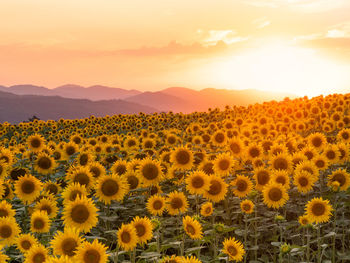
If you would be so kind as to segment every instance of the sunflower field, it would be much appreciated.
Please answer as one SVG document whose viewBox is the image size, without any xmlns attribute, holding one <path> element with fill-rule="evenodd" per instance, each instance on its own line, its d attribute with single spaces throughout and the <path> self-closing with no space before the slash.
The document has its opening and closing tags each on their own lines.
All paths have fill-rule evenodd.
<svg viewBox="0 0 350 263">
<path fill-rule="evenodd" d="M 0 123 L 0 262 L 51 263 L 161 262 L 167 263 L 228 262 L 350 262 L 350 95 L 333 94 L 310 99 L 306 97 L 267 102 L 246 107 L 228 106 L 222 110 L 216 109 L 188 114 L 174 113 L 119 115 L 71 120 L 45 121 L 37 120 L 16 124 Z"/>
</svg>

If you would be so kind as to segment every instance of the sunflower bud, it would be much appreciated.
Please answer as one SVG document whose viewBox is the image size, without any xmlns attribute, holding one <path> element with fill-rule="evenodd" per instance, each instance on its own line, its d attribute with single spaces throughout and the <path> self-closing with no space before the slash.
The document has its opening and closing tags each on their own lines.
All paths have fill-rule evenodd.
<svg viewBox="0 0 350 263">
<path fill-rule="evenodd" d="M 152 226 L 153 224 L 153 229 L 156 230 L 161 226 L 161 223 L 158 219 L 154 218 L 151 220 Z"/>
<path fill-rule="evenodd" d="M 214 225 L 214 227 L 215 231 L 219 233 L 223 233 L 225 229 L 225 228 L 224 224 L 220 223 L 218 223 Z"/>
<path fill-rule="evenodd" d="M 281 245 L 280 250 L 282 254 L 286 254 L 290 252 L 291 250 L 291 246 L 289 244 L 285 243 Z"/>
</svg>

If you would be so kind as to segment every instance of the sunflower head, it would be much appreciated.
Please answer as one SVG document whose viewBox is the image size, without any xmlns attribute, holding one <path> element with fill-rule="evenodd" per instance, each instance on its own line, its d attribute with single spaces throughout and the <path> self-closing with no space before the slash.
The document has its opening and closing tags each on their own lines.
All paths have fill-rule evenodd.
<svg viewBox="0 0 350 263">
<path fill-rule="evenodd" d="M 138 240 L 137 232 L 133 224 L 126 224 L 128 225 L 123 224 L 122 225 L 117 232 L 118 246 L 122 248 L 123 250 L 128 251 L 129 251 L 135 248 L 137 244 Z"/>
<path fill-rule="evenodd" d="M 241 261 L 242 260 L 245 253 L 245 251 L 241 242 L 237 240 L 233 237 L 229 238 L 226 238 L 223 243 L 223 253 L 227 254 L 229 256 L 230 260 L 239 261 Z"/>
<path fill-rule="evenodd" d="M 321 197 L 319 198 L 314 198 L 306 204 L 305 211 L 306 209 L 306 214 L 308 218 L 311 223 L 317 223 L 315 224 L 321 223 L 328 222 L 332 214 L 332 210 L 333 210 L 332 206 L 329 204 L 329 200 L 325 200 Z"/>
</svg>

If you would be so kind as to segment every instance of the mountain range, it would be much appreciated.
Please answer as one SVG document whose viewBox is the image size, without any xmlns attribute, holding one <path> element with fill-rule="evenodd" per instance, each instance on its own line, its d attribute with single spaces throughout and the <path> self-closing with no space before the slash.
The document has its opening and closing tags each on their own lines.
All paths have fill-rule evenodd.
<svg viewBox="0 0 350 263">
<path fill-rule="evenodd" d="M 100 116 L 115 114 L 130 114 L 142 112 L 148 113 L 155 112 L 166 112 L 170 111 L 187 113 L 197 111 L 205 111 L 209 108 L 213 108 L 217 107 L 222 108 L 227 105 L 248 106 L 246 105 L 274 100 L 282 100 L 286 97 L 294 98 L 295 96 L 285 93 L 277 93 L 255 90 L 234 90 L 207 88 L 208 89 L 197 90 L 181 87 L 173 87 L 154 92 L 122 89 L 98 85 L 87 87 L 72 84 L 68 84 L 53 89 L 49 89 L 45 87 L 32 85 L 16 85 L 8 87 L 0 86 L 0 122 L 8 121 L 11 122 L 17 122 L 25 120 L 35 115 L 44 120 L 51 119 L 67 118 L 67 119 L 87 117 L 91 115 Z"/>
</svg>

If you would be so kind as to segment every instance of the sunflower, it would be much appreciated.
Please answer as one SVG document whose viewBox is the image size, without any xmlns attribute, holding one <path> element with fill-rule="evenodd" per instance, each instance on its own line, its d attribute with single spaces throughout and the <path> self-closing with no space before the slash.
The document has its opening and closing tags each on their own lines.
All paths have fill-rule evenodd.
<svg viewBox="0 0 350 263">
<path fill-rule="evenodd" d="M 33 202 L 40 194 L 40 192 L 42 188 L 42 184 L 38 179 L 31 175 L 25 175 L 21 177 L 15 182 L 15 193 L 17 197 L 25 203 L 27 204 Z"/>
<path fill-rule="evenodd" d="M 318 151 L 314 148 L 312 146 L 308 146 L 304 148 L 301 150 L 301 154 L 302 153 L 306 156 L 307 160 L 312 160 L 316 156 L 318 155 Z"/>
<path fill-rule="evenodd" d="M 301 152 L 296 152 L 291 156 L 291 160 L 294 168 L 299 164 L 302 162 L 307 160 L 307 157 Z"/>
<path fill-rule="evenodd" d="M 138 239 L 138 243 L 143 244 L 143 243 L 147 243 L 151 238 L 152 240 L 153 235 L 152 230 L 153 232 L 153 227 L 152 223 L 150 219 L 146 217 L 141 218 L 137 216 L 136 216 L 131 223 L 134 227 L 136 230 L 137 235 Z"/>
<path fill-rule="evenodd" d="M 188 202 L 186 197 L 183 192 L 174 191 L 170 193 L 169 193 L 168 197 L 166 200 L 166 207 L 170 215 L 177 215 L 177 214 L 186 212 L 188 208 Z"/>
<path fill-rule="evenodd" d="M 8 164 L 6 164 L 2 159 L 0 162 L 0 178 L 2 178 L 6 177 L 6 176 L 8 172 L 9 167 Z"/>
<path fill-rule="evenodd" d="M 44 183 L 43 187 L 46 192 L 55 196 L 56 195 L 61 191 L 61 187 L 57 182 L 47 181 L 48 182 Z"/>
<path fill-rule="evenodd" d="M 50 258 L 49 256 L 45 262 L 46 263 L 73 263 L 73 259 L 70 258 L 66 256 L 59 256 L 61 257 L 55 256 L 50 256 Z"/>
<path fill-rule="evenodd" d="M 10 217 L 10 218 L 15 216 L 16 212 L 15 211 L 12 207 L 12 205 L 5 200 L 2 200 L 0 203 L 0 218 L 9 217 Z"/>
<path fill-rule="evenodd" d="M 42 245 L 40 244 L 34 244 L 28 251 L 25 255 L 25 258 L 24 263 L 42 263 L 46 262 L 49 256 L 48 250 Z"/>
<path fill-rule="evenodd" d="M 246 199 L 240 202 L 240 207 L 243 213 L 250 214 L 254 211 L 255 204 L 254 206 L 254 203 L 250 200 Z"/>
<path fill-rule="evenodd" d="M 82 151 L 84 152 L 80 152 L 78 156 L 76 157 L 75 162 L 80 166 L 84 166 L 89 165 L 92 161 L 93 163 L 94 158 L 93 154 L 89 151 Z"/>
<path fill-rule="evenodd" d="M 31 234 L 22 234 L 18 236 L 16 240 L 16 245 L 19 250 L 23 253 L 25 253 L 29 251 L 32 246 L 37 245 L 39 244 L 38 240 Z"/>
<path fill-rule="evenodd" d="M 255 143 L 252 143 L 246 148 L 245 155 L 248 160 L 250 160 L 261 157 L 263 153 L 263 149 L 259 144 Z"/>
<path fill-rule="evenodd" d="M 213 211 L 213 204 L 211 202 L 208 202 L 204 203 L 201 207 L 200 214 L 205 217 L 207 217 L 211 215 L 212 215 Z"/>
<path fill-rule="evenodd" d="M 331 164 L 335 164 L 339 161 L 340 153 L 338 147 L 336 145 L 328 144 L 324 149 L 323 153 L 322 154 L 329 162 Z"/>
<path fill-rule="evenodd" d="M 1 161 L 10 166 L 13 164 L 14 160 L 14 152 L 9 149 L 5 148 L 1 149 L 0 150 L 0 161 Z"/>
<path fill-rule="evenodd" d="M 83 237 L 80 237 L 79 233 L 76 229 L 68 227 L 64 229 L 64 232 L 58 231 L 55 235 L 51 241 L 51 245 L 54 254 L 62 256 L 73 257 L 76 255 L 76 251 L 83 241 Z"/>
<path fill-rule="evenodd" d="M 322 197 L 318 198 L 314 198 L 306 204 L 305 211 L 306 209 L 306 214 L 308 218 L 311 223 L 321 223 L 328 222 L 330 218 L 332 213 L 331 212 L 333 209 L 331 205 L 329 204 L 329 200 L 325 200 L 324 201 Z"/>
<path fill-rule="evenodd" d="M 298 221 L 301 226 L 306 226 L 310 224 L 310 222 L 307 215 L 301 215 L 303 216 L 299 216 Z"/>
<path fill-rule="evenodd" d="M 125 160 L 117 160 L 112 166 L 110 169 L 112 173 L 114 173 L 120 175 L 120 176 L 126 173 L 127 172 L 127 168 L 128 164 Z"/>
<path fill-rule="evenodd" d="M 77 197 L 75 200 L 68 203 L 66 205 L 64 208 L 62 217 L 64 221 L 64 225 L 68 226 L 75 227 L 81 232 L 89 232 L 93 227 L 97 225 L 98 221 L 97 214 L 98 209 L 95 206 L 92 200 L 86 197 Z"/>
<path fill-rule="evenodd" d="M 135 228 L 132 224 L 126 224 L 128 225 L 123 224 L 122 225 L 117 232 L 118 246 L 122 248 L 122 249 L 126 251 L 130 251 L 134 249 L 137 246 L 138 240 L 137 232 Z"/>
<path fill-rule="evenodd" d="M 226 176 L 228 175 L 235 164 L 235 162 L 231 155 L 227 153 L 224 153 L 217 155 L 215 159 L 213 165 L 214 163 L 213 169 L 215 173 L 222 176 Z"/>
<path fill-rule="evenodd" d="M 140 178 L 139 173 L 133 170 L 128 170 L 126 174 L 123 175 L 123 176 L 127 181 L 129 188 L 129 190 L 134 190 L 138 188 L 141 183 L 141 179 Z"/>
<path fill-rule="evenodd" d="M 64 203 L 65 203 L 76 200 L 76 198 L 81 197 L 79 198 L 86 197 L 88 193 L 85 186 L 78 183 L 71 183 L 63 190 L 62 195 L 63 200 L 64 198 Z"/>
<path fill-rule="evenodd" d="M 45 197 L 40 200 L 40 202 L 39 200 L 35 206 L 35 211 L 44 211 L 48 214 L 49 218 L 53 218 L 56 217 L 58 210 L 56 202 L 57 201 L 52 198 Z"/>
<path fill-rule="evenodd" d="M 37 172 L 42 174 L 45 175 L 52 173 L 56 167 L 57 166 L 55 160 L 47 154 L 45 153 L 39 153 L 34 163 L 34 167 Z"/>
<path fill-rule="evenodd" d="M 215 175 L 210 175 L 209 177 L 210 185 L 209 190 L 204 193 L 204 197 L 212 201 L 213 202 L 218 202 L 224 199 L 227 192 L 228 186 L 226 182 L 219 176 Z"/>
<path fill-rule="evenodd" d="M 28 148 L 34 152 L 39 152 L 44 148 L 45 144 L 45 140 L 42 135 L 35 134 L 30 136 L 27 139 L 27 144 Z"/>
<path fill-rule="evenodd" d="M 294 173 L 293 180 L 294 185 L 296 185 L 299 192 L 304 193 L 304 194 L 312 190 L 313 187 L 317 179 L 314 175 L 309 173 L 310 172 L 304 171 L 302 169 L 302 171 Z"/>
<path fill-rule="evenodd" d="M 272 176 L 271 174 L 271 170 L 266 168 L 261 167 L 254 170 L 254 174 L 253 178 L 255 181 L 255 188 L 260 191 L 264 188 L 263 187 L 269 183 Z"/>
<path fill-rule="evenodd" d="M 186 188 L 189 192 L 191 194 L 203 194 L 206 192 L 205 191 L 209 190 L 210 185 L 209 183 L 209 179 L 208 175 L 204 173 L 205 172 L 198 170 L 200 171 L 195 171 L 191 173 L 187 176 L 185 180 L 186 184 Z"/>
<path fill-rule="evenodd" d="M 224 253 L 228 255 L 230 260 L 239 261 L 241 261 L 242 260 L 245 253 L 245 251 L 241 242 L 237 240 L 233 237 L 232 237 L 227 239 L 225 239 L 223 243 L 224 248 L 223 249 L 223 253 Z"/>
<path fill-rule="evenodd" d="M 169 256 L 166 256 L 161 258 L 159 262 L 160 263 L 183 263 L 183 258 L 179 256 L 173 255 Z"/>
<path fill-rule="evenodd" d="M 233 191 L 234 195 L 241 198 L 246 196 L 250 193 L 253 188 L 253 184 L 249 178 L 249 177 L 242 175 L 237 175 L 237 177 L 229 184 L 232 185 L 234 187 Z"/>
<path fill-rule="evenodd" d="M 318 170 L 324 170 L 328 168 L 329 164 L 328 160 L 322 155 L 318 155 L 312 160 L 315 165 L 316 166 Z"/>
<path fill-rule="evenodd" d="M 228 148 L 232 154 L 233 156 L 240 157 L 243 151 L 244 147 L 243 143 L 239 138 L 235 137 L 231 139 L 230 139 L 228 143 Z"/>
<path fill-rule="evenodd" d="M 106 204 L 110 204 L 112 200 L 114 200 L 121 201 L 127 193 L 129 189 L 127 181 L 124 177 L 118 176 L 117 174 L 114 174 L 110 175 L 105 175 L 99 178 L 95 186 L 96 191 L 96 195 L 98 199 Z"/>
<path fill-rule="evenodd" d="M 162 179 L 163 179 L 164 175 L 160 166 L 159 162 L 151 159 L 147 158 L 142 160 L 139 164 L 138 170 L 139 176 L 141 179 L 145 187 L 158 184 Z"/>
<path fill-rule="evenodd" d="M 188 256 L 186 257 L 182 257 L 181 262 L 184 263 L 201 263 L 203 262 L 194 256 Z"/>
<path fill-rule="evenodd" d="M 194 159 L 192 151 L 184 147 L 179 147 L 177 148 L 171 152 L 170 159 L 170 160 L 174 167 L 180 169 L 185 170 L 190 169 L 192 168 Z"/>
<path fill-rule="evenodd" d="M 337 139 L 340 141 L 341 141 L 345 143 L 349 143 L 350 141 L 350 128 L 345 128 L 341 130 L 340 130 L 337 135 Z"/>
<path fill-rule="evenodd" d="M 97 178 L 106 174 L 106 170 L 104 166 L 99 162 L 95 161 L 97 162 L 92 162 L 88 164 L 89 171 L 92 173 L 94 178 Z"/>
<path fill-rule="evenodd" d="M 14 195 L 13 193 L 12 186 L 10 183 L 11 182 L 3 182 L 1 186 L 0 184 L 0 192 L 2 188 L 3 190 L 3 194 L 1 196 L 2 199 L 11 199 L 9 200 L 13 199 Z M 1 184 L 1 179 L 0 182 Z"/>
<path fill-rule="evenodd" d="M 319 176 L 319 171 L 315 164 L 311 161 L 304 161 L 300 163 L 300 164 L 295 167 L 295 169 L 294 173 L 296 174 L 302 172 L 300 171 L 305 171 L 311 174 L 315 178 L 316 182 Z"/>
<path fill-rule="evenodd" d="M 283 186 L 288 190 L 290 187 L 290 178 L 288 172 L 284 170 L 277 170 L 272 173 L 272 176 L 271 181 L 277 183 L 281 184 Z"/>
<path fill-rule="evenodd" d="M 285 204 L 289 198 L 287 191 L 281 184 L 272 182 L 265 186 L 264 187 L 262 193 L 263 191 L 263 201 L 268 207 L 277 209 L 285 205 Z"/>
<path fill-rule="evenodd" d="M 95 239 L 92 243 L 85 241 L 79 246 L 76 252 L 76 260 L 78 260 L 78 262 L 85 263 L 107 263 L 108 261 L 108 256 L 106 252 L 107 248 L 106 246 Z"/>
<path fill-rule="evenodd" d="M 216 146 L 221 147 L 225 145 L 227 140 L 227 136 L 225 132 L 223 130 L 219 130 L 217 131 L 212 135 L 211 140 L 212 144 Z"/>
<path fill-rule="evenodd" d="M 13 217 L 3 217 L 1 218 L 0 219 L 0 245 L 6 245 L 10 246 L 16 242 L 16 238 L 20 232 L 20 229 L 16 221 Z"/>
<path fill-rule="evenodd" d="M 328 177 L 328 181 L 327 185 L 332 187 L 332 183 L 336 181 L 339 183 L 339 190 L 341 191 L 345 191 L 349 188 L 350 184 L 350 174 L 344 169 L 338 169 L 334 171 Z"/>
<path fill-rule="evenodd" d="M 187 216 L 183 218 L 183 226 L 185 231 L 190 237 L 190 238 L 195 240 L 200 239 L 203 237 L 202 227 L 200 223 L 196 220 L 189 216 Z"/>
<path fill-rule="evenodd" d="M 271 156 L 270 163 L 272 169 L 275 170 L 285 170 L 289 172 L 292 170 L 292 164 L 290 156 L 284 153 L 280 153 L 276 155 Z"/>
<path fill-rule="evenodd" d="M 148 212 L 153 215 L 158 215 L 158 216 L 162 215 L 163 211 L 164 211 L 166 202 L 165 198 L 157 194 L 150 196 L 149 198 L 146 205 Z"/>
<path fill-rule="evenodd" d="M 93 186 L 94 182 L 94 178 L 88 167 L 84 166 L 79 166 L 77 167 L 71 167 L 68 173 L 67 174 L 68 179 L 73 183 L 78 183 L 84 186 L 88 189 L 89 189 Z"/>
<path fill-rule="evenodd" d="M 7 262 L 9 262 L 7 261 L 11 259 L 7 256 L 7 255 L 3 253 L 1 246 L 0 247 L 0 262 L 4 263 Z"/>
<path fill-rule="evenodd" d="M 315 133 L 313 133 L 307 137 L 308 143 L 310 146 L 318 150 L 322 149 L 327 143 L 327 140 L 323 133 L 317 132 Z"/>
<path fill-rule="evenodd" d="M 348 145 L 349 144 L 346 144 L 342 142 L 343 143 L 338 143 L 337 145 L 339 153 L 340 153 L 339 158 L 339 163 L 342 164 L 348 161 L 350 156 L 350 149 Z"/>
<path fill-rule="evenodd" d="M 138 139 L 134 137 L 127 137 L 124 142 L 124 148 L 125 146 L 127 150 L 133 150 L 138 148 L 139 144 Z"/>
<path fill-rule="evenodd" d="M 73 142 L 68 142 L 63 145 L 62 153 L 63 153 L 65 159 L 67 160 L 73 155 L 77 153 L 79 149 L 79 146 Z"/>
<path fill-rule="evenodd" d="M 31 217 L 31 232 L 42 233 L 44 233 L 49 232 L 51 224 L 48 214 L 47 215 L 46 211 L 41 211 L 40 210 L 33 212 L 33 213 Z"/>
</svg>

